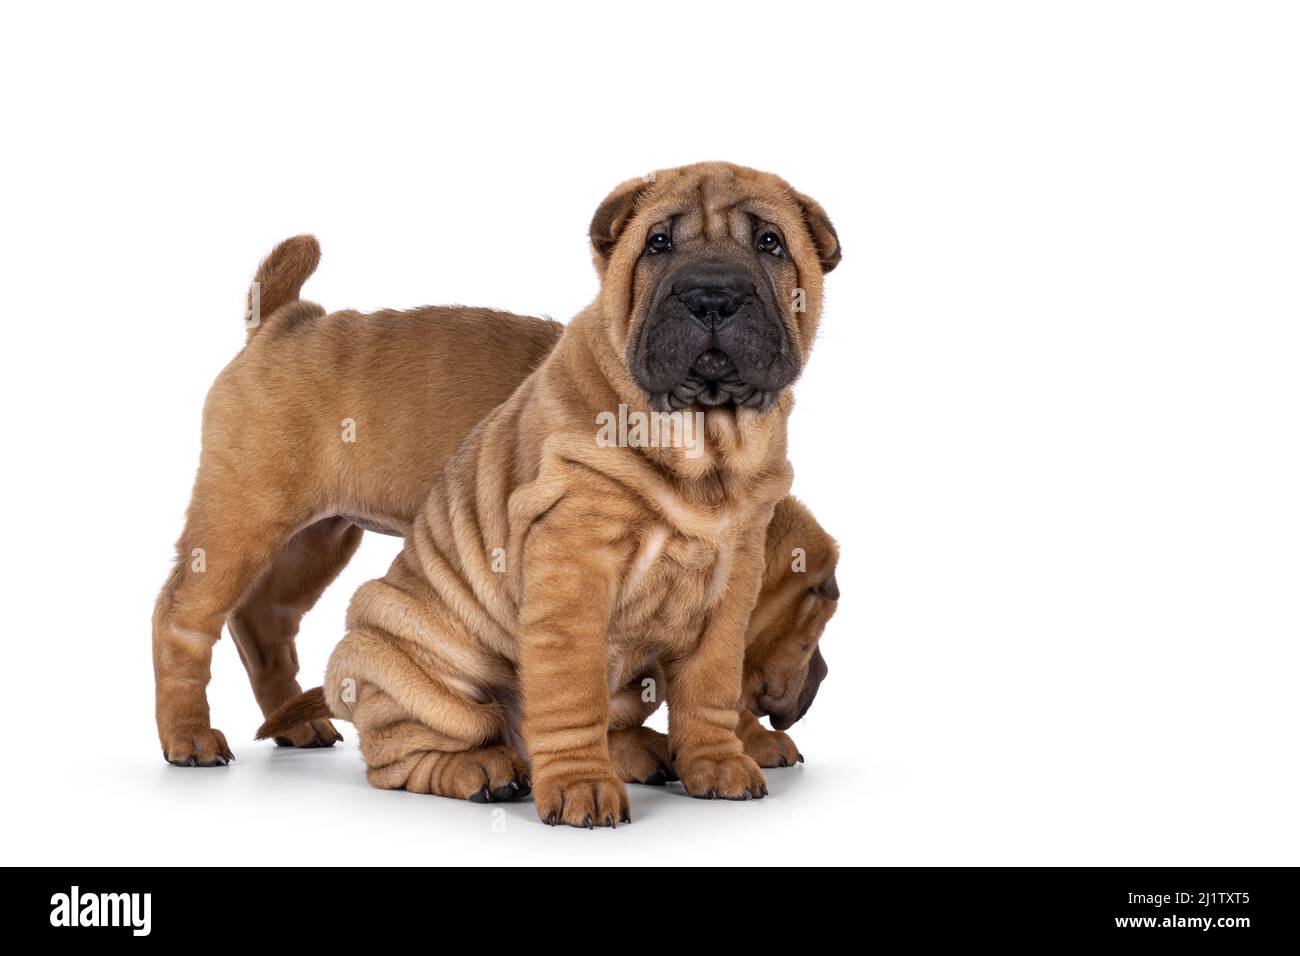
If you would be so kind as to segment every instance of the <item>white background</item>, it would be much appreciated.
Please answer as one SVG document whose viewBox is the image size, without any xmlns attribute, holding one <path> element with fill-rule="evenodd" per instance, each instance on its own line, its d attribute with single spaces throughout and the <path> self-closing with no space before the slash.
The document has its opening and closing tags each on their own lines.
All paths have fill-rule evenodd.
<svg viewBox="0 0 1300 956">
<path fill-rule="evenodd" d="M 714 4 L 698 2 L 461 8 L 255 4 L 8 7 L 0 34 L 3 110 L 4 500 L 2 842 L 6 863 L 369 863 L 374 862 L 1299 864 L 1296 688 L 1300 566 L 1300 276 L 1300 33 L 1293 7 L 1260 3 Z M 241 345 L 243 294 L 259 258 L 286 235 L 314 231 L 325 256 L 305 295 L 333 310 L 457 302 L 570 317 L 596 292 L 584 228 L 610 187 L 652 169 L 716 157 L 777 172 L 825 204 L 840 232 L 845 259 L 829 280 L 824 330 L 791 421 L 797 491 L 842 543 L 842 608 L 823 640 L 831 673 L 811 714 L 792 731 L 808 764 L 770 773 L 771 799 L 737 806 L 632 787 L 634 825 L 596 833 L 542 827 L 529 804 L 508 807 L 505 832 L 493 832 L 490 807 L 368 788 L 350 726 L 331 752 L 285 752 L 250 740 L 260 718 L 228 636 L 216 647 L 211 709 L 240 759 L 224 771 L 166 767 L 154 732 L 149 623 L 194 476 L 204 391 Z M 372 536 L 306 623 L 299 641 L 306 687 L 318 682 L 355 586 L 384 572 L 398 542 Z"/>
</svg>

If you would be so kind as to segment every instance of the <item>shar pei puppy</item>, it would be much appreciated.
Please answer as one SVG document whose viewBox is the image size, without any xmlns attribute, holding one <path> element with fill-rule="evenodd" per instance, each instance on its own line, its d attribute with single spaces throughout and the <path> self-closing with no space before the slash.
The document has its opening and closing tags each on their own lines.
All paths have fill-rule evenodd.
<svg viewBox="0 0 1300 956">
<path fill-rule="evenodd" d="M 324 686 L 273 714 L 263 733 L 321 710 L 356 724 L 372 784 L 462 798 L 509 799 L 531 791 L 539 818 L 554 825 L 611 826 L 630 819 L 627 794 L 611 759 L 608 734 L 617 689 L 655 672 L 666 686 L 671 766 L 692 796 L 740 799 L 764 796 L 766 781 L 739 737 L 746 631 L 763 583 L 765 532 L 792 479 L 785 446 L 791 387 L 809 357 L 821 310 L 823 274 L 839 260 L 839 240 L 822 208 L 774 176 L 724 164 L 700 164 L 625 183 L 597 209 L 590 231 L 602 283 L 595 303 L 572 320 L 542 364 L 470 433 L 440 474 L 389 573 L 359 589 L 349 610 L 347 635 L 331 656 Z M 648 436 L 593 434 L 593 424 L 616 420 L 658 423 Z"/>
</svg>

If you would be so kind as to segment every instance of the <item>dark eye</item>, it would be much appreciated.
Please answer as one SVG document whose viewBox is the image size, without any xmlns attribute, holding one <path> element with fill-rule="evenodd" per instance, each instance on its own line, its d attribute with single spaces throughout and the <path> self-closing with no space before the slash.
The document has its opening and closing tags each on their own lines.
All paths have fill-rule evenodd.
<svg viewBox="0 0 1300 956">
<path fill-rule="evenodd" d="M 758 235 L 756 242 L 756 247 L 758 251 L 778 256 L 782 254 L 781 240 L 779 235 L 775 232 L 770 230 L 765 230 Z"/>
<path fill-rule="evenodd" d="M 646 247 L 647 251 L 651 254 L 665 253 L 671 251 L 672 245 L 672 240 L 670 235 L 663 233 L 654 233 L 648 238 Z"/>
</svg>

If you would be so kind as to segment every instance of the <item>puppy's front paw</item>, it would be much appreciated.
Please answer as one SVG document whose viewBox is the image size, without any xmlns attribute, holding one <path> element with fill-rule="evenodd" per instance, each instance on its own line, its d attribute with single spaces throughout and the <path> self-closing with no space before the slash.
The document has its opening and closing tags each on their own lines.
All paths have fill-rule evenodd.
<svg viewBox="0 0 1300 956">
<path fill-rule="evenodd" d="M 631 823 L 627 793 L 624 785 L 611 770 L 598 770 L 588 773 L 552 775 L 535 773 L 533 781 L 534 800 L 539 818 L 549 825 L 566 824 L 574 827 L 593 828 L 597 826 L 615 827 L 619 823 Z"/>
<path fill-rule="evenodd" d="M 768 793 L 766 782 L 756 762 L 748 755 L 738 754 L 715 757 L 696 757 L 680 754 L 674 764 L 687 793 L 694 797 L 708 799 L 744 800 L 761 798 Z"/>
<path fill-rule="evenodd" d="M 753 759 L 760 767 L 767 768 L 792 766 L 796 763 L 803 762 L 803 758 L 793 740 L 784 732 L 768 730 L 759 726 L 752 734 L 742 737 L 745 753 Z"/>
</svg>

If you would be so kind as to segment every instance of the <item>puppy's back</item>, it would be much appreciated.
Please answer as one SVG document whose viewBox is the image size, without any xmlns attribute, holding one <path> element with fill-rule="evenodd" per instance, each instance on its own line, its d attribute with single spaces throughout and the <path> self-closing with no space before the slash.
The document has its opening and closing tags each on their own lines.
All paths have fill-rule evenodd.
<svg viewBox="0 0 1300 956">
<path fill-rule="evenodd" d="M 296 502 L 308 501 L 321 513 L 355 514 L 404 532 L 444 463 L 481 418 L 507 398 L 552 349 L 564 328 L 556 321 L 487 309 L 450 306 L 362 313 L 350 310 L 331 313 L 297 296 L 320 254 L 312 237 L 296 237 L 278 246 L 259 268 L 249 302 L 259 300 L 262 311 L 244 349 L 221 372 L 210 390 L 204 412 L 204 456 L 215 455 L 239 470 L 259 472 L 258 488 L 276 487 Z"/>
</svg>

